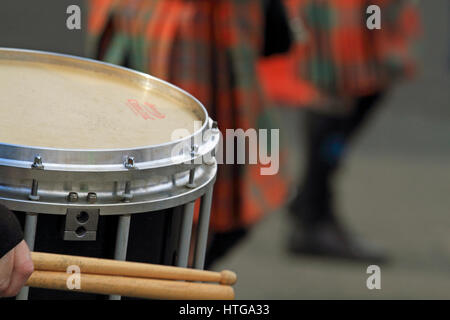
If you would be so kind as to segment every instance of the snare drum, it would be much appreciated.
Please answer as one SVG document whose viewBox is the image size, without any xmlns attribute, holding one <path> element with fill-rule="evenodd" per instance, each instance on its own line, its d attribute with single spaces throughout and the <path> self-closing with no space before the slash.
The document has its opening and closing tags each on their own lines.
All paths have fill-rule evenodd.
<svg viewBox="0 0 450 320">
<path fill-rule="evenodd" d="M 213 187 L 217 170 L 214 152 L 219 140 L 219 130 L 199 101 L 181 89 L 149 75 L 104 63 L 65 55 L 34 51 L 11 49 L 0 49 L 0 202 L 15 211 L 24 224 L 25 238 L 31 250 L 164 264 L 186 267 L 188 263 L 195 201 L 200 198 L 200 210 L 193 267 L 203 269 L 205 255 Z M 30 298 L 99 297 L 31 289 Z M 18 299 L 26 299 L 30 293 L 26 287 L 19 295 Z"/>
</svg>

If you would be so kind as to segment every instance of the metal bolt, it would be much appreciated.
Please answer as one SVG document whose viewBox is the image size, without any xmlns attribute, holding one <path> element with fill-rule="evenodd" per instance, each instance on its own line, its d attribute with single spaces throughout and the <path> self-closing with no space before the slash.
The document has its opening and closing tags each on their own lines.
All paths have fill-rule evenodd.
<svg viewBox="0 0 450 320">
<path fill-rule="evenodd" d="M 93 192 L 89 192 L 87 195 L 87 202 L 92 204 L 96 202 L 97 200 L 97 194 Z"/>
<path fill-rule="evenodd" d="M 194 177 L 195 179 L 195 168 L 194 168 L 190 170 L 189 175 L 189 180 L 187 185 L 185 185 L 189 188 L 195 188 Z"/>
<path fill-rule="evenodd" d="M 131 182 L 129 181 L 127 181 L 125 185 L 125 189 L 123 195 L 123 201 L 126 202 L 130 202 L 133 197 L 131 193 Z"/>
<path fill-rule="evenodd" d="M 216 130 L 218 130 L 218 125 L 217 121 L 213 121 L 211 127 L 211 129 Z"/>
<path fill-rule="evenodd" d="M 199 146 L 195 144 L 193 146 L 192 144 L 191 151 L 191 156 L 193 157 L 197 155 L 198 154 Z"/>
<path fill-rule="evenodd" d="M 189 188 L 195 188 L 194 177 L 195 179 L 195 167 L 189 170 L 189 180 L 187 185 L 185 185 Z M 198 153 L 198 145 L 192 145 L 191 150 L 191 157 L 194 158 Z M 191 162 L 194 163 L 194 159 L 193 158 Z"/>
<path fill-rule="evenodd" d="M 38 195 L 38 181 L 34 179 L 33 179 L 32 183 L 31 194 L 29 195 L 29 199 L 33 201 L 37 201 L 41 198 Z"/>
<path fill-rule="evenodd" d="M 36 155 L 34 159 L 34 161 L 31 167 L 34 169 L 43 169 L 44 167 L 42 163 L 42 159 L 40 155 Z"/>
<path fill-rule="evenodd" d="M 134 157 L 130 156 L 127 156 L 125 162 L 124 161 L 124 166 L 129 169 L 130 169 L 134 168 L 135 164 L 135 162 Z"/>
<path fill-rule="evenodd" d="M 78 200 L 78 194 L 75 192 L 70 192 L 67 198 L 69 202 L 77 202 Z"/>
</svg>

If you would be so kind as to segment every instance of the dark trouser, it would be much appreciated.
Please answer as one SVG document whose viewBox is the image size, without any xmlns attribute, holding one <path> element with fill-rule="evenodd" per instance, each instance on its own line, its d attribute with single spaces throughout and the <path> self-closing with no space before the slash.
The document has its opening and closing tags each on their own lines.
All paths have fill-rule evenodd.
<svg viewBox="0 0 450 320">
<path fill-rule="evenodd" d="M 345 116 L 326 115 L 311 111 L 307 111 L 305 115 L 305 123 L 304 128 L 306 132 L 306 154 L 307 160 L 304 175 L 299 194 L 293 203 L 293 214 L 297 216 L 303 223 L 310 224 L 325 220 L 329 220 L 334 219 L 334 214 L 331 206 L 332 188 L 331 184 L 334 173 L 338 170 L 345 154 L 347 148 L 351 140 L 362 126 L 377 104 L 382 95 L 381 92 L 373 95 L 358 98 L 353 112 Z"/>
</svg>

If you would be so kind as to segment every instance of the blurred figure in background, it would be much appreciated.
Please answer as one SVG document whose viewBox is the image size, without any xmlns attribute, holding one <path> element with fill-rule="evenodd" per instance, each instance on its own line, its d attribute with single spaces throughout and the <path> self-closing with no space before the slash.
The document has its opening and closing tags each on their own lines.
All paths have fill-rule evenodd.
<svg viewBox="0 0 450 320">
<path fill-rule="evenodd" d="M 413 75 L 414 65 L 410 55 L 413 36 L 417 35 L 418 18 L 411 1 L 403 0 L 288 0 L 287 4 L 291 13 L 298 17 L 303 26 L 295 32 L 300 35 L 300 43 L 297 47 L 295 53 L 297 60 L 296 70 L 300 78 L 312 84 L 327 101 L 320 107 L 305 111 L 304 126 L 301 133 L 306 139 L 306 164 L 304 176 L 299 188 L 299 192 L 290 207 L 291 214 L 303 232 L 294 231 L 289 242 L 290 248 L 294 253 L 309 253 L 380 262 L 384 257 L 382 252 L 352 236 L 340 222 L 334 205 L 332 179 L 340 167 L 349 145 L 355 136 L 379 105 L 381 100 L 401 78 Z M 376 4 L 381 10 L 381 29 L 368 30 L 366 22 L 369 16 L 365 13 L 369 5 Z"/>
<path fill-rule="evenodd" d="M 94 58 L 121 65 L 145 72 L 181 87 L 200 100 L 206 107 L 210 116 L 217 121 L 222 132 L 227 129 L 240 128 L 244 130 L 255 128 L 262 122 L 264 103 L 255 70 L 255 63 L 264 47 L 264 36 L 265 14 L 272 1 L 248 0 L 90 0 L 88 55 Z M 210 243 L 207 256 L 206 267 L 211 265 L 244 237 L 252 225 L 261 218 L 262 214 L 279 206 L 285 197 L 286 189 L 283 181 L 278 175 L 260 177 L 260 165 L 223 165 L 219 169 L 213 199 Z"/>
<path fill-rule="evenodd" d="M 305 139 L 306 151 L 306 161 L 303 178 L 298 187 L 298 192 L 289 208 L 294 225 L 289 241 L 289 250 L 297 254 L 313 254 L 379 262 L 383 260 L 384 254 L 378 249 L 354 237 L 342 224 L 336 211 L 332 181 L 343 161 L 350 143 L 379 105 L 382 99 L 400 79 L 411 76 L 414 72 L 414 65 L 411 55 L 411 45 L 419 30 L 417 13 L 412 1 L 403 0 L 285 0 L 296 41 L 294 48 L 289 55 L 276 58 L 262 66 L 262 77 L 270 96 L 278 101 L 294 103 L 305 109 L 299 138 Z M 369 30 L 366 22 L 370 15 L 365 12 L 370 5 L 377 5 L 381 10 L 381 29 Z M 278 71 L 296 73 L 280 78 L 274 79 L 273 74 Z"/>
</svg>

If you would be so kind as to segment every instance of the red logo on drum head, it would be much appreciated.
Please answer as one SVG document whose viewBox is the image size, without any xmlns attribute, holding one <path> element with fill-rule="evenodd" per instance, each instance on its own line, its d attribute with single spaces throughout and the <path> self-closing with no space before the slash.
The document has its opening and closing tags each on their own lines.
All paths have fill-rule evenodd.
<svg viewBox="0 0 450 320">
<path fill-rule="evenodd" d="M 156 106 L 147 102 L 146 101 L 142 107 L 136 99 L 128 99 L 126 104 L 131 111 L 137 116 L 141 117 L 145 120 L 149 120 L 164 119 L 165 115 L 159 111 L 157 110 Z"/>
</svg>

